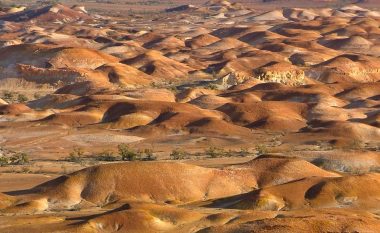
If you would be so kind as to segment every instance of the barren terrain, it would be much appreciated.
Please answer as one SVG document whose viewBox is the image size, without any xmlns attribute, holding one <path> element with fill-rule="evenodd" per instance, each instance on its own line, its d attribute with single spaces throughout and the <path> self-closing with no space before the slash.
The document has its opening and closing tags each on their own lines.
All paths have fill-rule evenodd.
<svg viewBox="0 0 380 233">
<path fill-rule="evenodd" d="M 197 232 L 378 232 L 380 228 L 380 10 L 379 1 L 359 1 L 356 5 L 334 1 L 239 1 L 137 1 L 84 1 L 80 3 L 68 0 L 54 4 L 50 1 L 4 1 L 0 8 L 0 232 L 18 233 L 27 232 Z"/>
</svg>

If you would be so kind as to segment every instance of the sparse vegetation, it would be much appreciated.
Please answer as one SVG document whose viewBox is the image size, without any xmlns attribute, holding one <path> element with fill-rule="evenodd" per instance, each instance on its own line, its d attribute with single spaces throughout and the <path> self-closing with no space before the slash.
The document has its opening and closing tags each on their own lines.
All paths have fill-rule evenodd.
<svg viewBox="0 0 380 233">
<path fill-rule="evenodd" d="M 182 160 L 186 158 L 187 154 L 186 152 L 180 149 L 174 149 L 170 154 L 170 159 L 175 160 Z"/>
<path fill-rule="evenodd" d="M 4 166 L 9 164 L 9 159 L 7 157 L 3 156 L 1 156 L 0 159 L 0 166 Z"/>
<path fill-rule="evenodd" d="M 18 102 L 21 103 L 27 102 L 29 100 L 28 97 L 23 94 L 18 94 L 17 99 Z"/>
<path fill-rule="evenodd" d="M 0 166 L 13 165 L 24 165 L 29 163 L 29 156 L 27 153 L 23 152 L 18 152 L 8 151 L 4 153 L 4 151 L 0 156 Z"/>
<path fill-rule="evenodd" d="M 66 159 L 70 162 L 78 163 L 82 163 L 83 161 L 84 150 L 82 148 L 78 147 L 74 147 L 72 152 L 70 153 L 68 159 Z"/>
<path fill-rule="evenodd" d="M 153 149 L 145 149 L 140 153 L 142 153 L 144 158 L 143 160 L 148 161 L 152 161 L 157 160 L 157 157 L 155 156 L 154 155 Z"/>
<path fill-rule="evenodd" d="M 44 95 L 54 92 L 55 88 L 49 84 L 38 84 L 31 82 L 29 82 L 23 79 L 10 78 L 0 79 L 0 98 L 4 99 L 8 103 L 20 102 L 20 103 L 29 101 L 32 98 L 37 99 Z"/>
<path fill-rule="evenodd" d="M 209 148 L 205 150 L 205 155 L 211 158 L 215 158 L 222 157 L 226 156 L 226 152 L 221 148 L 213 147 L 209 147 Z"/>
<path fill-rule="evenodd" d="M 218 86 L 215 84 L 209 83 L 211 84 L 209 84 L 206 86 L 204 87 L 207 89 L 214 90 L 218 90 Z"/>
<path fill-rule="evenodd" d="M 97 155 L 96 158 L 97 161 L 116 161 L 119 159 L 110 151 L 103 151 L 103 152 Z"/>
<path fill-rule="evenodd" d="M 109 151 L 104 151 L 96 156 L 95 159 L 98 161 L 109 161 L 109 162 L 113 161 L 117 161 L 121 159 L 123 161 L 133 161 L 137 160 L 146 161 L 152 161 L 158 159 L 154 155 L 153 149 L 148 149 L 136 150 L 132 148 L 125 144 L 122 144 L 118 145 L 118 152 L 119 156 L 115 155 L 113 152 Z"/>
<path fill-rule="evenodd" d="M 136 151 L 132 149 L 126 144 L 121 144 L 119 145 L 118 146 L 118 151 L 120 156 L 123 161 L 134 161 L 140 159 L 141 157 Z"/>
<path fill-rule="evenodd" d="M 3 93 L 2 98 L 6 101 L 10 103 L 17 101 L 17 102 L 22 103 L 26 102 L 30 99 L 24 94 L 20 94 L 16 92 L 8 91 L 3 91 Z"/>
<path fill-rule="evenodd" d="M 12 102 L 14 98 L 14 93 L 10 91 L 4 91 L 3 94 L 3 99 L 8 102 Z"/>
<path fill-rule="evenodd" d="M 14 165 L 23 165 L 28 163 L 29 161 L 29 156 L 28 154 L 23 152 L 18 152 L 20 153 L 17 153 L 10 157 L 10 163 Z"/>
<path fill-rule="evenodd" d="M 258 155 L 263 155 L 268 153 L 269 152 L 267 146 L 263 144 L 260 144 L 256 146 L 256 150 Z"/>
</svg>

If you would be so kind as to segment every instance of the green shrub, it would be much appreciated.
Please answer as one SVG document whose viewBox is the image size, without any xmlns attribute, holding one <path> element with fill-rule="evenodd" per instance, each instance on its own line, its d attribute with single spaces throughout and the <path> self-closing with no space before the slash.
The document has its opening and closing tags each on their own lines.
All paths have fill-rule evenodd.
<svg viewBox="0 0 380 233">
<path fill-rule="evenodd" d="M 9 164 L 9 158 L 5 157 L 6 156 L 1 156 L 0 159 L 0 167 L 5 166 Z"/>
<path fill-rule="evenodd" d="M 205 150 L 205 155 L 212 158 L 222 157 L 226 155 L 226 152 L 221 148 L 213 147 L 209 147 L 209 148 Z"/>
<path fill-rule="evenodd" d="M 18 95 L 17 99 L 19 103 L 23 103 L 28 101 L 28 97 L 23 94 L 18 94 Z"/>
<path fill-rule="evenodd" d="M 207 89 L 214 90 L 218 90 L 218 86 L 215 84 L 209 84 L 204 88 Z"/>
<path fill-rule="evenodd" d="M 173 160 L 181 160 L 185 159 L 186 155 L 186 152 L 183 151 L 179 149 L 175 149 L 171 152 L 170 157 Z"/>
<path fill-rule="evenodd" d="M 83 149 L 78 147 L 74 147 L 72 152 L 70 153 L 68 159 L 66 159 L 70 162 L 81 163 L 83 161 L 83 157 L 84 153 Z"/>
<path fill-rule="evenodd" d="M 28 154 L 27 154 L 23 152 L 18 152 L 20 153 L 17 153 L 13 155 L 9 158 L 10 164 L 15 165 L 23 165 L 29 163 L 29 158 Z"/>
<path fill-rule="evenodd" d="M 258 155 L 263 155 L 268 153 L 268 149 L 266 145 L 262 144 L 260 144 L 256 146 L 256 150 Z"/>
<path fill-rule="evenodd" d="M 14 99 L 14 93 L 9 91 L 5 91 L 4 90 L 3 95 L 4 100 L 11 101 Z"/>
<path fill-rule="evenodd" d="M 129 146 L 125 144 L 121 144 L 119 145 L 118 146 L 118 150 L 122 160 L 125 161 L 134 161 L 140 159 L 140 155 L 136 152 L 133 149 L 129 148 Z"/>
<path fill-rule="evenodd" d="M 23 165 L 29 163 L 29 156 L 27 153 L 21 152 L 19 152 L 9 156 L 4 155 L 0 157 L 0 166 L 13 165 Z"/>
</svg>

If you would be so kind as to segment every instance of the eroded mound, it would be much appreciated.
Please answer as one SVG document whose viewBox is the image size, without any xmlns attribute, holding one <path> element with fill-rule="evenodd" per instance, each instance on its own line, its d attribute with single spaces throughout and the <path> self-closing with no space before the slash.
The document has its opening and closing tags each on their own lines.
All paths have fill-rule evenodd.
<svg viewBox="0 0 380 233">
<path fill-rule="evenodd" d="M 365 175 L 331 178 L 311 177 L 295 181 L 254 191 L 250 193 L 230 198 L 215 201 L 211 206 L 215 207 L 220 206 L 236 209 L 271 210 L 294 210 L 306 208 L 344 208 L 367 209 L 373 211 L 377 211 L 379 190 L 378 174 L 367 174 Z"/>
<path fill-rule="evenodd" d="M 30 198 L 21 198 L 17 203 L 24 203 L 8 207 L 3 211 L 12 213 L 64 209 L 71 209 L 77 206 L 104 206 L 111 203 L 132 201 L 162 203 L 184 203 L 200 201 L 239 194 L 259 187 L 284 183 L 306 177 L 315 176 L 326 177 L 338 175 L 324 171 L 305 161 L 282 158 L 262 157 L 238 166 L 227 167 L 223 169 L 204 168 L 198 166 L 179 163 L 158 162 L 144 163 L 118 163 L 91 167 L 56 179 L 40 185 L 26 192 Z"/>
<path fill-rule="evenodd" d="M 80 20 L 87 19 L 92 19 L 82 7 L 72 9 L 66 6 L 59 4 L 55 4 L 57 5 L 53 5 L 40 8 L 23 10 L 13 10 L 2 16 L 0 16 L 0 20 L 18 22 L 22 22 L 26 21 L 35 20 L 41 22 L 48 22 L 57 21 L 62 23 L 67 22 Z"/>
</svg>

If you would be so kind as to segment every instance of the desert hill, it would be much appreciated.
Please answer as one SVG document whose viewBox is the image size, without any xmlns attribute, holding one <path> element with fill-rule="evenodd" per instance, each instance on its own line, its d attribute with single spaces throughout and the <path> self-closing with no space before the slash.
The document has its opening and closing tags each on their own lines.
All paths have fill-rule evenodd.
<svg viewBox="0 0 380 233">
<path fill-rule="evenodd" d="M 81 8 L 76 8 L 72 9 L 60 4 L 49 6 L 35 9 L 26 9 L 22 11 L 11 11 L 7 14 L 0 17 L 0 20 L 16 22 L 31 21 L 31 20 L 41 22 L 52 22 L 63 23 L 73 21 L 90 19 L 91 18 L 86 11 Z"/>
<path fill-rule="evenodd" d="M 167 202 L 184 203 L 205 200 L 242 193 L 263 186 L 278 184 L 311 176 L 334 177 L 338 175 L 324 171 L 307 162 L 282 158 L 263 157 L 238 166 L 228 167 L 222 170 L 200 167 L 178 163 L 123 163 L 98 166 L 79 171 L 68 176 L 63 176 L 35 187 L 27 192 L 26 204 L 6 207 L 4 211 L 9 212 L 21 211 L 26 212 L 41 211 L 59 209 L 69 209 L 76 205 L 89 204 L 101 206 L 120 201 L 133 201 L 163 203 Z M 286 171 L 290 169 L 295 172 L 290 173 Z M 133 173 L 134 179 L 130 178 Z M 142 187 L 141 183 L 147 184 Z M 22 199 L 16 202 L 21 203 Z"/>
</svg>

